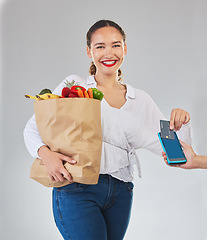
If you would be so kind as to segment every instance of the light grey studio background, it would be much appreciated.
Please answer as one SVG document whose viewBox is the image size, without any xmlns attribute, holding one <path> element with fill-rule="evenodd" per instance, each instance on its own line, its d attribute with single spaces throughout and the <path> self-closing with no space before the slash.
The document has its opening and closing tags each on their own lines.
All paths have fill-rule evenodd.
<svg viewBox="0 0 207 240">
<path fill-rule="evenodd" d="M 24 240 L 48 239 L 53 240 L 62 239 L 54 223 L 51 208 L 51 190 L 40 185 L 29 178 L 29 172 L 33 159 L 27 151 L 24 145 L 22 132 L 27 121 L 33 113 L 33 101 L 24 98 L 24 94 L 36 94 L 43 88 L 47 87 L 53 89 L 67 76 L 71 74 L 78 74 L 83 77 L 87 77 L 90 61 L 87 57 L 85 35 L 89 27 L 96 21 L 104 18 L 114 20 L 122 26 L 127 35 L 128 53 L 122 68 L 125 82 L 144 90 L 152 97 L 166 117 L 170 118 L 170 109 L 180 107 L 190 112 L 194 136 L 193 147 L 197 153 L 207 155 L 207 127 L 206 123 L 207 113 L 206 107 L 207 101 L 207 27 L 207 0 L 138 0 L 134 1 L 62 0 L 8 0 L 1 2 L 1 17 L 0 21 L 1 33 L 0 45 L 1 49 L 1 91 L 0 95 L 1 127 L 1 150 L 0 173 L 1 182 L 0 201 L 0 239 L 5 240 L 19 239 Z M 162 158 L 146 151 L 137 151 L 140 158 L 143 178 L 139 179 L 135 169 L 135 177 L 134 202 L 131 221 L 125 239 L 134 240 L 207 240 L 207 170 L 184 170 L 166 167 Z"/>
</svg>

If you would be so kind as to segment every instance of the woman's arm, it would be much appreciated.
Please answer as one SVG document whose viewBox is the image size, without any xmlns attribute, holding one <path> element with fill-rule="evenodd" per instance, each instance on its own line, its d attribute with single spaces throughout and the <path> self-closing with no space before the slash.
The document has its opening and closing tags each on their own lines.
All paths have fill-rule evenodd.
<svg viewBox="0 0 207 240">
<path fill-rule="evenodd" d="M 28 121 L 24 130 L 24 138 L 25 144 L 29 152 L 32 156 L 36 158 L 40 158 L 43 162 L 45 166 L 48 173 L 48 175 L 51 180 L 60 181 L 62 182 L 65 178 L 69 180 L 70 181 L 72 181 L 72 178 L 68 171 L 64 168 L 63 163 L 63 161 L 69 162 L 70 164 L 74 164 L 77 162 L 76 161 L 67 156 L 64 155 L 56 152 L 54 152 L 47 147 L 42 140 L 37 127 L 35 119 L 35 116 L 31 116 L 33 117 Z"/>
<path fill-rule="evenodd" d="M 27 148 L 30 154 L 35 158 L 40 158 L 43 162 L 45 166 L 48 173 L 50 179 L 52 180 L 59 181 L 63 181 L 65 178 L 72 182 L 72 177 L 64 167 L 63 165 L 63 161 L 69 162 L 70 164 L 74 164 L 77 162 L 76 161 L 67 156 L 64 155 L 60 153 L 54 152 L 48 148 L 44 142 L 42 140 L 38 130 L 34 114 L 29 120 L 26 125 L 23 133 L 24 137 L 24 141 Z M 54 93 L 58 95 L 62 94 L 61 93 L 61 90 L 65 84 L 64 82 L 67 80 L 72 80 L 70 79 L 75 77 L 73 76 L 69 77 L 62 81 L 58 86 L 53 92 Z"/>
<path fill-rule="evenodd" d="M 164 120 L 166 119 L 161 112 L 155 103 L 152 99 L 148 94 L 144 93 L 144 95 L 141 95 L 142 99 L 136 98 L 141 101 L 142 100 L 142 112 L 138 112 L 140 113 L 138 114 L 143 116 L 143 125 L 141 129 L 147 133 L 143 134 L 142 135 L 142 143 L 139 147 L 147 149 L 156 154 L 161 155 L 162 151 L 162 148 L 157 135 L 160 130 L 160 120 Z M 190 144 L 192 143 L 191 134 L 190 117 L 189 113 L 179 108 L 171 110 L 171 117 L 170 119 L 171 127 L 175 128 L 180 139 L 185 141 Z"/>
<path fill-rule="evenodd" d="M 65 161 L 71 164 L 75 164 L 76 162 L 76 161 L 67 156 L 64 155 L 60 153 L 54 152 L 51 150 L 46 146 L 41 146 L 38 151 L 38 154 L 42 160 L 47 170 L 50 180 L 54 180 L 58 182 L 60 181 L 63 182 L 64 178 L 68 179 L 71 183 L 72 181 L 72 177 L 68 171 L 67 171 L 63 165 L 63 161 Z"/>
<path fill-rule="evenodd" d="M 42 140 L 39 133 L 36 123 L 35 119 L 35 115 L 33 115 L 29 120 L 26 125 L 24 129 L 23 135 L 24 137 L 24 141 L 27 149 L 32 157 L 36 158 L 40 157 L 38 155 L 38 151 L 41 146 L 45 145 Z"/>
</svg>

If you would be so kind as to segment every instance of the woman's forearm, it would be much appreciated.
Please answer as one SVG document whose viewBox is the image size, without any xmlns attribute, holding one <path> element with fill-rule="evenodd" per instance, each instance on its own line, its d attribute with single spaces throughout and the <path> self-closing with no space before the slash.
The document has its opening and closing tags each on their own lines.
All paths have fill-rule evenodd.
<svg viewBox="0 0 207 240">
<path fill-rule="evenodd" d="M 194 159 L 195 168 L 207 169 L 207 156 L 196 155 Z"/>
</svg>

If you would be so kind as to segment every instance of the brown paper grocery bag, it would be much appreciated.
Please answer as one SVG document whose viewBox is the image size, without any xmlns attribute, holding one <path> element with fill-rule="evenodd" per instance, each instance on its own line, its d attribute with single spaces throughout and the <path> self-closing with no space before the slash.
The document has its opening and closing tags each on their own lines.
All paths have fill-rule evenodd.
<svg viewBox="0 0 207 240">
<path fill-rule="evenodd" d="M 34 107 L 37 126 L 43 141 L 51 150 L 64 154 L 74 159 L 78 162 L 74 165 L 67 163 L 63 166 L 69 171 L 73 178 L 73 181 L 85 184 L 97 184 L 100 170 L 100 166 L 102 145 L 101 116 L 101 101 L 95 99 L 85 98 L 61 98 L 59 99 L 55 99 L 36 101 L 34 103 Z M 68 180 L 62 183 L 60 182 L 51 181 L 48 176 L 45 167 L 40 159 L 35 159 L 35 160 L 31 168 L 30 177 L 45 186 L 50 187 L 58 187 L 70 184 Z"/>
</svg>

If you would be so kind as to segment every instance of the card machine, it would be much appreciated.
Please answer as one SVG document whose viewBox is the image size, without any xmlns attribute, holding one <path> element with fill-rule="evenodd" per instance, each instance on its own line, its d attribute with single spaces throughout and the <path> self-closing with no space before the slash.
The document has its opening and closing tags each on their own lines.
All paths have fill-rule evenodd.
<svg viewBox="0 0 207 240">
<path fill-rule="evenodd" d="M 158 133 L 158 136 L 162 146 L 164 152 L 166 153 L 167 159 L 168 164 L 182 164 L 186 162 L 187 161 L 181 145 L 176 133 L 174 130 L 170 130 L 169 125 L 170 122 L 165 120 L 163 125 L 163 120 L 161 120 L 160 123 L 161 132 Z"/>
</svg>

